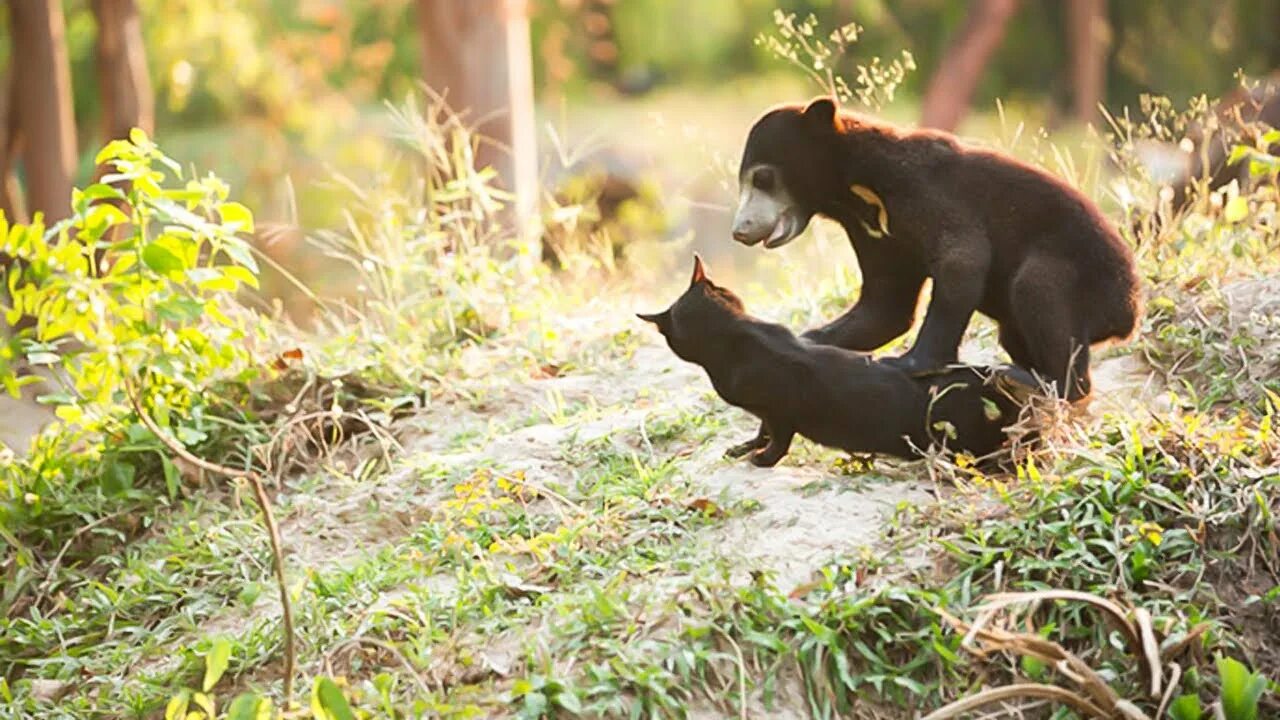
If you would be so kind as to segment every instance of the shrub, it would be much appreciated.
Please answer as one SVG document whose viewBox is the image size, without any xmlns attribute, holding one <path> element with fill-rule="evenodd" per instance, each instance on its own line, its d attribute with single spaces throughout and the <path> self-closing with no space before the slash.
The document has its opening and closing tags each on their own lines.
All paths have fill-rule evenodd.
<svg viewBox="0 0 1280 720">
<path fill-rule="evenodd" d="M 235 301 L 235 293 L 245 286 L 256 287 L 257 268 L 248 245 L 237 233 L 252 231 L 252 214 L 242 205 L 228 200 L 229 188 L 213 175 L 183 181 L 183 173 L 143 132 L 135 130 L 129 140 L 112 141 L 96 158 L 115 170 L 100 182 L 73 193 L 73 217 L 46 228 L 38 215 L 31 225 L 11 225 L 0 216 L 3 251 L 17 260 L 6 277 L 11 303 L 3 308 L 10 325 L 26 315 L 34 322 L 14 332 L 0 352 L 0 380 L 12 394 L 40 377 L 17 372 L 20 364 L 49 368 L 54 378 L 40 401 L 55 406 L 59 420 L 34 439 L 25 458 L 7 457 L 0 466 L 0 521 L 24 544 L 54 543 L 73 528 L 127 503 L 153 497 L 166 485 L 169 497 L 178 493 L 179 473 L 132 411 L 135 401 L 186 447 L 208 443 L 218 431 L 212 407 L 218 401 L 206 391 L 215 379 L 233 377 L 243 380 L 256 373 L 249 350 L 260 324 Z"/>
</svg>

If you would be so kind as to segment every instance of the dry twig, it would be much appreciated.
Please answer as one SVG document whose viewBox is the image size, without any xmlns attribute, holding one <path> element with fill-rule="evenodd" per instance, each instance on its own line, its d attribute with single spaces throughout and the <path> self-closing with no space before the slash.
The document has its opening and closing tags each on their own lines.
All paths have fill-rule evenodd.
<svg viewBox="0 0 1280 720">
<path fill-rule="evenodd" d="M 285 577 L 281 538 L 271 505 L 259 475 L 251 470 L 241 471 L 211 462 L 198 457 L 188 451 L 177 441 L 164 432 L 144 410 L 135 388 L 126 381 L 125 388 L 131 404 L 140 421 L 176 456 L 196 467 L 211 473 L 233 479 L 244 478 L 250 482 L 263 512 L 264 522 L 268 531 L 275 574 L 279 589 L 284 629 L 285 662 L 284 675 L 284 692 L 286 707 L 292 703 L 293 696 L 294 670 L 296 659 L 295 637 L 292 608 Z"/>
</svg>

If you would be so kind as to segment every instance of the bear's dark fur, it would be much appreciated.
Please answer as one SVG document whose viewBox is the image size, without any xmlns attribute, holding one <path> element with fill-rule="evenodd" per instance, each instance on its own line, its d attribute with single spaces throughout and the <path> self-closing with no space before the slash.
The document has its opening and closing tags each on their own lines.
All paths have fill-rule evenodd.
<svg viewBox="0 0 1280 720">
<path fill-rule="evenodd" d="M 737 296 L 708 279 L 697 256 L 691 285 L 669 309 L 658 314 L 638 316 L 657 325 L 677 357 L 703 367 L 720 397 L 762 419 L 761 431 L 756 438 L 730 450 L 733 457 L 755 451 L 749 459 L 758 466 L 773 466 L 787 453 L 795 433 L 819 443 L 855 453 L 881 453 L 910 459 L 933 443 L 985 456 L 1006 442 L 1005 428 L 1018 420 L 1022 403 L 1034 390 L 1034 377 L 1019 368 L 988 369 L 962 366 L 915 379 L 902 370 L 859 353 L 802 340 L 782 326 L 750 317 Z"/>
<path fill-rule="evenodd" d="M 933 278 L 932 298 L 916 343 L 904 356 L 888 360 L 911 372 L 929 371 L 956 362 L 959 343 L 975 309 L 993 318 L 1000 324 L 999 340 L 1015 364 L 1038 372 L 1072 400 L 1089 395 L 1089 345 L 1130 336 L 1139 316 L 1138 283 L 1130 250 L 1089 199 L 1049 173 L 995 151 L 965 147 L 945 132 L 904 130 L 855 114 L 838 113 L 832 99 L 819 98 L 807 105 L 780 106 L 766 113 L 753 125 L 745 146 L 739 182 L 782 187 L 793 216 L 779 223 L 765 246 L 778 247 L 800 232 L 816 213 L 840 222 L 850 238 L 862 272 L 863 286 L 858 302 L 843 317 L 804 336 L 814 341 L 867 352 L 888 343 L 909 329 L 925 278 Z M 751 245 L 766 239 L 736 229 L 735 238 Z M 753 172 L 769 167 L 763 181 Z"/>
</svg>

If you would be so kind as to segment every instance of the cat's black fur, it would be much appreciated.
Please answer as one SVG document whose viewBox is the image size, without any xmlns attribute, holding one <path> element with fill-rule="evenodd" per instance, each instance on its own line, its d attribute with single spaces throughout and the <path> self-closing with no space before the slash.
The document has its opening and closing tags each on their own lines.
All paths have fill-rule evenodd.
<svg viewBox="0 0 1280 720">
<path fill-rule="evenodd" d="M 910 459 L 932 444 L 944 444 L 950 449 L 984 455 L 999 448 L 1007 439 L 1004 429 L 1018 420 L 1022 403 L 1035 387 L 1035 379 L 1023 369 L 1008 366 L 998 369 L 957 366 L 926 377 L 912 377 L 907 372 L 859 353 L 798 338 L 785 327 L 748 316 L 739 297 L 708 279 L 696 255 L 694 273 L 687 291 L 665 312 L 638 316 L 656 325 L 678 357 L 703 367 L 722 399 L 762 419 L 759 436 L 730 450 L 734 457 L 751 453 L 750 460 L 757 466 L 771 467 L 785 456 L 796 433 L 821 444 L 855 453 L 881 453 Z"/>
</svg>

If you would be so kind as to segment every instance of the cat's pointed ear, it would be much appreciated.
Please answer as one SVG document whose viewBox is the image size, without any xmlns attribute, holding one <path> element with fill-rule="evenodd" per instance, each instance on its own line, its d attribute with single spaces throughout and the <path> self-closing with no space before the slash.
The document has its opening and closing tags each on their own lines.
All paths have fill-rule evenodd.
<svg viewBox="0 0 1280 720">
<path fill-rule="evenodd" d="M 803 113 L 804 118 L 815 126 L 829 128 L 834 126 L 837 109 L 835 99 L 830 96 L 821 96 L 812 100 L 805 109 Z"/>
<path fill-rule="evenodd" d="M 642 313 L 636 313 L 637 317 L 645 321 L 656 325 L 659 329 L 664 330 L 669 326 L 671 312 L 669 309 L 662 312 L 650 314 Z"/>
<path fill-rule="evenodd" d="M 704 266 L 700 257 L 697 253 L 694 253 L 694 266 L 692 276 L 690 282 L 690 286 L 706 281 L 707 279 Z"/>
</svg>

